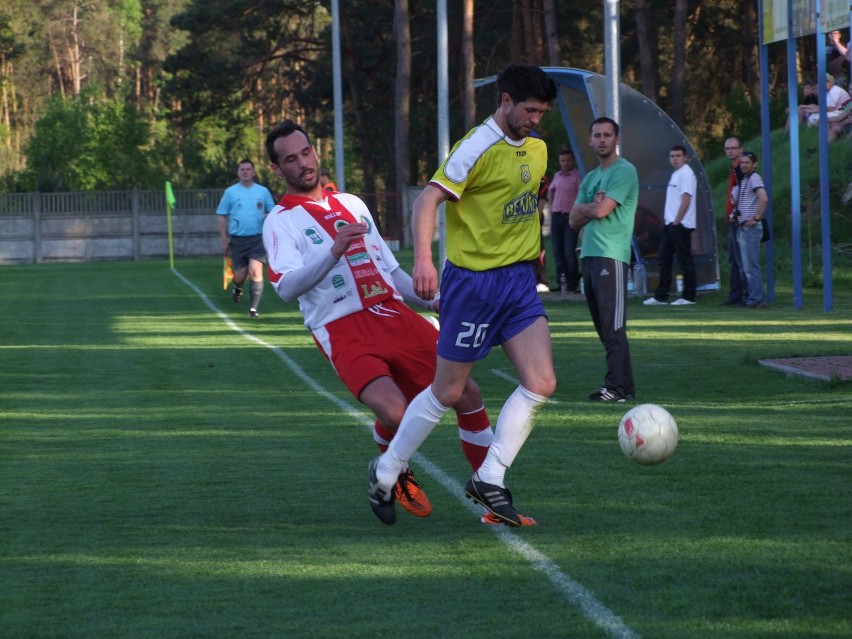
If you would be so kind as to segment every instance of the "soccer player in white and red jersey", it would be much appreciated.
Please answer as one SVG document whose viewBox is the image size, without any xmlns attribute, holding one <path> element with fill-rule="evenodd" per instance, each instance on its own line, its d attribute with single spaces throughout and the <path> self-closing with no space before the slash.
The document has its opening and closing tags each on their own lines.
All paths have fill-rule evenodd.
<svg viewBox="0 0 852 639">
<path fill-rule="evenodd" d="M 318 157 L 304 129 L 287 119 L 267 134 L 266 145 L 273 172 L 287 183 L 287 192 L 268 216 L 263 227 L 263 240 L 267 249 L 270 281 L 280 297 L 286 301 L 298 300 L 306 324 L 317 345 L 351 393 L 375 413 L 374 438 L 381 451 L 387 450 L 409 401 L 431 382 L 435 370 L 437 331 L 425 318 L 408 307 L 402 300 L 433 311 L 438 303 L 415 294 L 410 277 L 401 267 L 379 233 L 368 207 L 355 195 L 326 191 L 321 183 Z M 477 385 L 471 379 L 455 404 L 462 449 L 474 471 L 482 463 L 494 435 Z M 433 509 L 407 464 L 396 477 L 393 493 L 407 511 L 418 516 L 428 516 Z"/>
<path fill-rule="evenodd" d="M 557 94 L 555 83 L 541 68 L 530 65 L 509 65 L 497 77 L 498 104 L 495 113 L 458 142 L 413 205 L 414 258 L 413 279 L 415 293 L 429 299 L 438 289 L 438 279 L 432 256 L 432 240 L 439 205 L 446 201 L 447 259 L 441 278 L 442 327 L 438 343 L 438 362 L 434 382 L 411 401 L 396 436 L 387 451 L 369 465 L 369 498 L 375 514 L 383 521 L 394 509 L 392 488 L 397 475 L 444 414 L 461 397 L 475 362 L 485 358 L 493 346 L 502 345 L 521 382 L 502 407 L 487 458 L 465 485 L 466 495 L 508 526 L 520 526 L 530 523 L 516 511 L 503 478 L 532 430 L 535 412 L 556 389 L 549 327 L 544 307 L 537 293 L 531 260 L 540 254 L 540 224 L 537 206 L 539 185 L 548 165 L 545 141 L 530 135 Z"/>
</svg>

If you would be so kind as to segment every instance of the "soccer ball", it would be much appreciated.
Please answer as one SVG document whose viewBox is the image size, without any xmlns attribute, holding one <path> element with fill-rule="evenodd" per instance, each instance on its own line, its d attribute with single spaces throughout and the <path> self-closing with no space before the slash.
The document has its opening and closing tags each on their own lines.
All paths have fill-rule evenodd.
<svg viewBox="0 0 852 639">
<path fill-rule="evenodd" d="M 618 427 L 618 436 L 619 444 L 625 456 L 638 463 L 645 465 L 652 465 L 662 462 L 672 455 L 676 448 L 678 440 L 678 427 L 670 413 L 661 407 L 653 404 L 643 404 L 634 407 L 625 414 Z"/>
</svg>

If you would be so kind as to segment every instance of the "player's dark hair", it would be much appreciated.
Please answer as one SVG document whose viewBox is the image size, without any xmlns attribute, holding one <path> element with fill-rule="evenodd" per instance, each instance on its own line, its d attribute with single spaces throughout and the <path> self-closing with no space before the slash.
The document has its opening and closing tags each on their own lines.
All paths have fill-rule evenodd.
<svg viewBox="0 0 852 639">
<path fill-rule="evenodd" d="M 589 128 L 590 134 L 596 124 L 601 124 L 606 123 L 611 124 L 614 130 L 616 137 L 619 136 L 620 127 L 616 121 L 606 116 L 602 116 L 595 119 L 591 124 Z"/>
<path fill-rule="evenodd" d="M 286 119 L 280 123 L 267 134 L 265 145 L 270 161 L 274 164 L 278 164 L 278 155 L 274 148 L 274 144 L 277 139 L 288 136 L 298 131 L 304 134 L 310 145 L 310 138 L 303 128 L 297 124 L 291 119 Z"/>
<path fill-rule="evenodd" d="M 672 151 L 677 151 L 682 152 L 685 156 L 688 155 L 687 151 L 685 147 L 681 145 L 675 145 L 669 150 Z"/>
<path fill-rule="evenodd" d="M 243 164 L 247 164 L 251 165 L 254 170 L 254 165 L 253 161 L 247 158 L 241 160 L 238 164 L 238 166 L 242 165 Z"/>
<path fill-rule="evenodd" d="M 565 155 L 570 155 L 574 158 L 574 152 L 570 149 L 565 148 L 560 151 L 558 155 L 560 156 Z"/>
<path fill-rule="evenodd" d="M 557 97 L 557 88 L 553 79 L 549 76 L 538 66 L 526 64 L 510 64 L 501 71 L 497 77 L 496 83 L 498 95 L 496 100 L 499 106 L 502 94 L 506 93 L 511 97 L 513 104 L 532 99 L 543 102 L 551 102 Z"/>
</svg>

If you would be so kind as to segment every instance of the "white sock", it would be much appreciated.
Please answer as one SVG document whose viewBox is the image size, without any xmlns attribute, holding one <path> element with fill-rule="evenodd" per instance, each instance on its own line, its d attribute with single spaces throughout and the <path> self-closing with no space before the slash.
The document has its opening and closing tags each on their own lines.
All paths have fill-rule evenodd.
<svg viewBox="0 0 852 639">
<path fill-rule="evenodd" d="M 535 411 L 548 399 L 533 393 L 519 385 L 506 401 L 498 417 L 495 435 L 485 460 L 476 474 L 480 481 L 503 487 L 506 470 L 510 467 L 532 430 Z"/>
<path fill-rule="evenodd" d="M 440 404 L 432 393 L 431 386 L 424 390 L 413 399 L 407 408 L 401 423 L 386 452 L 381 455 L 376 470 L 379 486 L 384 490 L 392 489 L 399 475 L 407 466 L 409 460 L 433 430 L 443 415 L 449 408 Z"/>
</svg>

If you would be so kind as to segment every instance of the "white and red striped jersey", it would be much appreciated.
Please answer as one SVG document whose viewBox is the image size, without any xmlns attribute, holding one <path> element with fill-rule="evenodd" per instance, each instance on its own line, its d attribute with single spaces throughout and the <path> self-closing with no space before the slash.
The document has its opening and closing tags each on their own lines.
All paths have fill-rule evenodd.
<svg viewBox="0 0 852 639">
<path fill-rule="evenodd" d="M 381 236 L 365 203 L 359 197 L 345 193 L 333 193 L 338 202 L 360 222 L 367 222 L 369 229 L 364 239 L 364 250 L 359 253 L 345 255 L 335 263 L 331 262 L 330 252 L 334 239 L 302 205 L 296 205 L 288 208 L 287 197 L 268 214 L 263 227 L 263 238 L 268 257 L 269 280 L 283 300 L 288 298 L 281 292 L 288 275 L 301 270 L 299 277 L 312 270 L 316 274 L 331 267 L 321 278 L 317 284 L 297 297 L 307 327 L 313 331 L 335 320 L 372 306 L 371 297 L 376 297 L 376 302 L 387 298 L 387 292 L 392 291 L 394 299 L 403 300 L 395 286 L 391 273 L 399 267 L 399 263 Z M 353 270 L 357 266 L 360 275 L 378 276 L 373 290 L 359 290 Z M 316 204 L 331 213 L 331 207 L 326 199 Z M 380 291 L 382 284 L 387 290 Z"/>
</svg>

